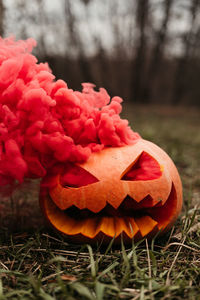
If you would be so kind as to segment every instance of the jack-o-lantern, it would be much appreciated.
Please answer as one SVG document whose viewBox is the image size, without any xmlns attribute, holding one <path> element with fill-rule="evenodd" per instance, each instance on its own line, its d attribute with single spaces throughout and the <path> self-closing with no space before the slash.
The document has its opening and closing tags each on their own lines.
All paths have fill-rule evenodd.
<svg viewBox="0 0 200 300">
<path fill-rule="evenodd" d="M 135 144 L 122 147 L 108 148 L 91 155 L 87 162 L 78 165 L 68 164 L 67 171 L 59 172 L 55 177 L 54 187 L 50 188 L 41 188 L 40 199 L 41 206 L 44 213 L 49 222 L 58 230 L 68 236 L 71 240 L 80 242 L 94 242 L 102 239 L 107 242 L 114 237 L 116 242 L 119 242 L 122 234 L 125 242 L 129 242 L 133 239 L 138 240 L 144 237 L 152 237 L 158 232 L 165 232 L 173 225 L 182 207 L 182 185 L 175 165 L 166 153 L 156 145 L 143 139 L 139 139 Z"/>
</svg>

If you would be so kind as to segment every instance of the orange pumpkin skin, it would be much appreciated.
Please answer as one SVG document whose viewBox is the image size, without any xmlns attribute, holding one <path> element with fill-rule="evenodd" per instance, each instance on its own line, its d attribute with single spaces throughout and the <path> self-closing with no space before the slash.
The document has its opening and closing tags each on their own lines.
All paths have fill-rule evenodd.
<svg viewBox="0 0 200 300">
<path fill-rule="evenodd" d="M 103 243 L 108 243 L 113 237 L 116 244 L 120 242 L 122 234 L 125 243 L 130 243 L 133 239 L 136 241 L 145 237 L 151 238 L 158 233 L 163 233 L 170 229 L 179 215 L 182 205 L 182 187 L 180 178 L 177 170 L 174 164 L 167 154 L 161 148 L 150 142 L 139 138 L 135 144 L 122 147 L 112 148 L 107 148 L 91 155 L 87 162 L 78 165 L 79 167 L 96 178 L 96 182 L 78 187 L 65 187 L 61 185 L 60 172 L 54 178 L 54 187 L 49 189 L 41 187 L 40 196 L 40 204 L 43 212 L 50 224 L 59 231 L 65 234 L 70 241 L 79 243 L 86 242 L 94 243 L 103 239 Z"/>
</svg>

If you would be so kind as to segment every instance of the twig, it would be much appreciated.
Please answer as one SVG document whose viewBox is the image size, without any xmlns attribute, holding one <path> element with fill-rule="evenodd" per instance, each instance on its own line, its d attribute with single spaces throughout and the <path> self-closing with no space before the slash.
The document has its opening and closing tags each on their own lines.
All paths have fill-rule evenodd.
<svg viewBox="0 0 200 300">
<path fill-rule="evenodd" d="M 152 277 L 151 279 L 152 275 L 151 268 L 151 264 L 149 252 L 148 242 L 146 238 L 145 243 L 146 241 L 147 256 L 148 263 L 149 277 L 149 289 L 151 293 L 152 290 Z M 151 298 L 153 299 L 153 297 L 151 294 Z"/>
<path fill-rule="evenodd" d="M 65 271 L 61 271 L 56 273 L 55 273 L 45 277 L 41 279 L 41 282 L 43 282 L 55 277 L 58 275 L 65 273 L 63 272 Z"/>
<path fill-rule="evenodd" d="M 9 270 L 7 266 L 0 261 L 0 265 L 6 270 Z"/>
<path fill-rule="evenodd" d="M 169 270 L 167 274 L 166 285 L 169 286 L 170 284 L 170 275 L 172 270 L 179 255 L 183 247 L 186 237 L 187 236 L 185 236 L 182 243 L 181 244 L 173 261 Z"/>
<path fill-rule="evenodd" d="M 200 250 L 198 250 L 182 243 L 174 242 L 170 244 L 163 248 L 163 251 L 165 251 L 171 246 L 183 246 L 183 247 L 198 253 L 200 252 Z"/>
<path fill-rule="evenodd" d="M 47 234 L 44 234 L 43 232 L 42 236 L 49 238 L 60 243 L 67 245 L 69 245 L 69 244 L 63 241 L 51 236 Z"/>
</svg>

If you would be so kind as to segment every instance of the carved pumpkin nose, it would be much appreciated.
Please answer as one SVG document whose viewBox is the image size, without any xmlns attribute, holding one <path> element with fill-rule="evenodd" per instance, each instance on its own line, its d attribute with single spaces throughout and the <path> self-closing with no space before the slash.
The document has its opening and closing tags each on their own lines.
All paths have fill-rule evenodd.
<svg viewBox="0 0 200 300">
<path fill-rule="evenodd" d="M 117 242 L 121 233 L 124 237 L 126 242 L 130 242 L 133 237 L 137 240 L 146 236 L 149 237 L 159 231 L 164 232 L 172 226 L 180 211 L 182 203 L 182 188 L 180 179 L 176 168 L 171 160 L 165 152 L 154 144 L 144 140 L 140 139 L 134 145 L 116 148 L 108 148 L 91 155 L 87 162 L 77 165 L 69 165 L 68 168 L 58 174 L 55 178 L 54 187 L 49 189 L 41 189 L 40 203 L 46 216 L 49 221 L 55 228 L 64 233 L 73 240 L 93 242 L 104 236 L 107 239 L 115 237 Z"/>
</svg>

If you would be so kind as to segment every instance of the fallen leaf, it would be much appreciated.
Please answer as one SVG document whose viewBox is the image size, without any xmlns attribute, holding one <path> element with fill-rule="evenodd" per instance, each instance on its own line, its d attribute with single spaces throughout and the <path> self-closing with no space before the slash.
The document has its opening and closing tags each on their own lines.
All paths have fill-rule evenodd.
<svg viewBox="0 0 200 300">
<path fill-rule="evenodd" d="M 61 279 L 65 281 L 76 281 L 77 279 L 75 276 L 71 275 L 63 274 L 62 276 L 61 274 Z"/>
</svg>

